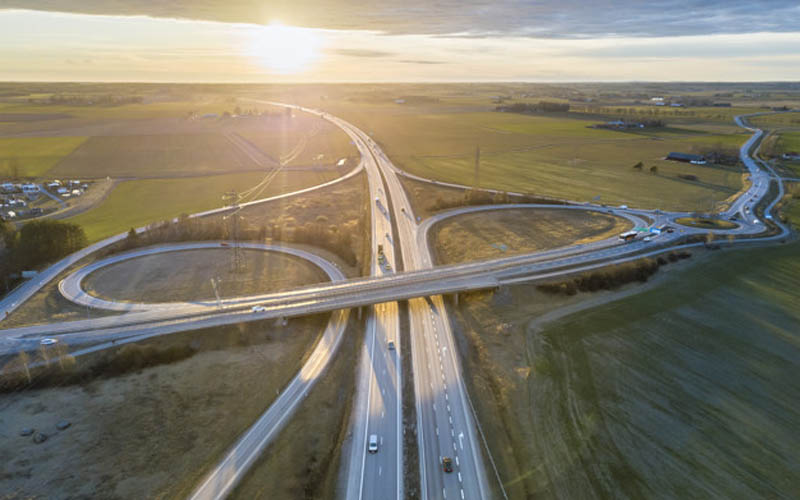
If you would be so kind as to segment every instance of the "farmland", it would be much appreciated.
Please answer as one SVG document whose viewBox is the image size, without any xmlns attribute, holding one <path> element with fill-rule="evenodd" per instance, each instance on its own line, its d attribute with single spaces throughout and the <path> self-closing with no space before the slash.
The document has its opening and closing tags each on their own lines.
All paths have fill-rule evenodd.
<svg viewBox="0 0 800 500">
<path fill-rule="evenodd" d="M 458 309 L 458 329 L 462 332 L 467 373 L 475 373 L 470 389 L 510 496 L 603 498 L 615 494 L 636 497 L 789 497 L 800 488 L 796 473 L 798 438 L 793 428 L 800 415 L 796 373 L 800 366 L 798 330 L 800 293 L 798 243 L 781 247 L 717 254 L 694 265 L 669 269 L 641 294 L 600 292 L 594 308 L 547 324 L 546 319 L 575 307 L 571 300 L 596 300 L 586 297 L 568 298 L 560 305 L 529 286 L 513 288 L 497 296 L 480 295 L 463 302 Z"/>
<path fill-rule="evenodd" d="M 261 167 L 241 151 L 222 135 L 216 134 L 201 134 L 185 135 L 171 134 L 169 135 L 143 135 L 97 136 L 90 138 L 57 165 L 52 171 L 52 175 L 58 177 L 155 177 L 189 175 L 197 176 L 223 172 L 238 172 L 248 170 L 256 170 Z"/>
<path fill-rule="evenodd" d="M 630 228 L 629 221 L 611 215 L 571 210 L 506 209 L 458 215 L 439 223 L 431 229 L 431 244 L 434 250 L 436 263 L 443 265 L 522 254 L 573 244 L 579 244 L 611 237 Z"/>
<path fill-rule="evenodd" d="M 227 190 L 242 191 L 255 185 L 263 179 L 264 174 L 255 172 L 235 174 L 187 178 L 181 179 L 147 179 L 121 182 L 99 206 L 68 220 L 83 226 L 90 241 L 97 241 L 105 237 L 126 231 L 132 227 L 138 227 L 177 216 L 183 213 L 191 213 L 223 206 L 222 195 Z M 302 172 L 282 173 L 262 192 L 263 197 L 314 185 L 335 177 L 335 172 L 312 172 Z"/>
<path fill-rule="evenodd" d="M 489 112 L 482 113 L 453 111 L 443 107 L 438 113 L 379 112 L 363 113 L 351 112 L 351 120 L 371 131 L 396 165 L 414 174 L 448 182 L 465 183 L 482 187 L 584 201 L 600 196 L 601 202 L 665 209 L 706 209 L 711 202 L 725 200 L 742 187 L 741 169 L 714 165 L 700 166 L 664 161 L 663 156 L 672 151 L 690 151 L 719 148 L 736 148 L 748 137 L 742 133 L 723 133 L 712 124 L 707 132 L 701 128 L 670 128 L 663 131 L 623 132 L 588 128 L 599 119 L 586 119 L 572 113 L 567 117 L 557 117 Z M 477 180 L 475 174 L 476 147 L 480 147 L 480 165 Z M 644 172 L 633 172 L 630 167 L 642 161 L 646 168 Z M 686 181 L 681 176 L 694 175 L 697 181 Z M 658 172 L 652 175 L 649 170 L 654 165 Z"/>
<path fill-rule="evenodd" d="M 44 175 L 63 158 L 71 153 L 85 141 L 86 137 L 42 137 L 8 138 L 0 137 L 0 176 L 28 178 L 36 178 Z"/>
</svg>

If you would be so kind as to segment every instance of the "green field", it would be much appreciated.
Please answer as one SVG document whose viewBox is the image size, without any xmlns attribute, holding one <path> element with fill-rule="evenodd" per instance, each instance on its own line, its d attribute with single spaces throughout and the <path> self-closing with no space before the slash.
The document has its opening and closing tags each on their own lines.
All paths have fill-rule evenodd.
<svg viewBox="0 0 800 500">
<path fill-rule="evenodd" d="M 778 113 L 780 114 L 775 114 L 753 117 L 748 119 L 749 122 L 759 127 L 771 128 L 793 126 L 800 126 L 800 113 Z"/>
<path fill-rule="evenodd" d="M 264 174 L 256 172 L 224 175 L 175 179 L 150 179 L 127 181 L 119 184 L 101 204 L 94 209 L 67 220 L 83 226 L 91 242 L 137 227 L 177 216 L 183 213 L 193 213 L 222 206 L 222 195 L 229 190 L 242 191 L 255 185 L 264 178 Z M 277 176 L 258 197 L 262 198 L 311 186 L 330 180 L 339 175 L 336 171 L 285 172 Z"/>
<path fill-rule="evenodd" d="M 511 292 L 512 299 L 500 297 L 463 301 L 458 313 L 469 342 L 466 371 L 473 374 L 471 392 L 510 498 L 606 498 L 618 496 L 640 498 L 792 498 L 799 489 L 800 438 L 795 429 L 800 417 L 800 327 L 800 243 L 778 247 L 713 253 L 692 266 L 667 271 L 655 288 L 542 326 L 535 321 L 541 314 L 559 309 L 537 307 L 537 292 L 522 287 Z"/>
<path fill-rule="evenodd" d="M 600 202 L 666 209 L 702 209 L 729 197 L 741 188 L 742 181 L 739 169 L 709 165 L 701 166 L 661 160 L 671 151 L 691 151 L 718 147 L 735 148 L 747 139 L 747 134 L 739 132 L 727 134 L 711 124 L 709 130 L 674 128 L 637 132 L 623 132 L 589 128 L 600 120 L 574 117 L 448 111 L 417 113 L 379 108 L 371 112 L 343 111 L 344 115 L 374 135 L 397 165 L 411 173 L 444 181 L 475 185 L 475 149 L 480 146 L 479 186 L 584 201 L 600 196 Z M 641 161 L 645 166 L 644 172 L 635 172 L 630 167 Z M 698 181 L 685 181 L 679 175 L 696 175 Z M 648 173 L 651 166 L 657 166 L 658 175 Z"/>
<path fill-rule="evenodd" d="M 86 137 L 26 137 L 24 138 L 0 138 L 0 176 L 10 177 L 15 173 L 11 171 L 13 162 L 17 165 L 16 176 L 34 178 L 43 176 L 63 158 L 71 153 L 85 141 Z"/>
<path fill-rule="evenodd" d="M 256 170 L 262 168 L 221 134 L 163 134 L 151 135 L 96 136 L 88 139 L 70 155 L 61 161 L 52 172 L 55 176 L 102 177 L 160 177 L 190 175 L 204 175 L 227 172 L 239 172 L 245 170 Z"/>
<path fill-rule="evenodd" d="M 800 131 L 783 131 L 785 132 L 780 132 L 780 136 L 778 142 L 778 147 L 781 152 L 800 152 Z"/>
</svg>

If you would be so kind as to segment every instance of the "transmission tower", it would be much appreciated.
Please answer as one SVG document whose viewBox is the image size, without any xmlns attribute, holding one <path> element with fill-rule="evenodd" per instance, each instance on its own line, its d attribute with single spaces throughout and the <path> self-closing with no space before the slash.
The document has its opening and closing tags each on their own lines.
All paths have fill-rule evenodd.
<svg viewBox="0 0 800 500">
<path fill-rule="evenodd" d="M 232 268 L 234 272 L 239 272 L 243 271 L 245 266 L 239 239 L 239 214 L 240 208 L 239 204 L 240 196 L 236 191 L 231 191 L 224 194 L 223 199 L 227 205 L 233 208 L 229 216 L 231 223 L 231 236 L 233 240 Z"/>
</svg>

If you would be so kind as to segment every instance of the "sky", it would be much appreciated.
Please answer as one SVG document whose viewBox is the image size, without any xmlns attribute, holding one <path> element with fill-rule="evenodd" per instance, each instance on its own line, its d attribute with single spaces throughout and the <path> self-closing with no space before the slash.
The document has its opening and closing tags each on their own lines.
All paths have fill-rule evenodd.
<svg viewBox="0 0 800 500">
<path fill-rule="evenodd" d="M 597 0 L 589 2 L 573 0 L 372 0 L 259 0 L 0 0 L 0 81 L 287 82 L 531 81 L 538 82 L 598 81 L 800 81 L 800 2 L 779 0 L 749 1 L 670 0 L 659 2 Z"/>
</svg>

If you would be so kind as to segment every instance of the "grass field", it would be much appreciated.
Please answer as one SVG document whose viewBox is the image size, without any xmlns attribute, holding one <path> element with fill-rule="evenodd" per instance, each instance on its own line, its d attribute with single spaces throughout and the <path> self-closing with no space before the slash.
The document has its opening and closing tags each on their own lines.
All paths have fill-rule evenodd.
<svg viewBox="0 0 800 500">
<path fill-rule="evenodd" d="M 778 141 L 778 147 L 780 152 L 800 152 L 800 131 L 785 131 L 780 133 L 780 137 Z"/>
<path fill-rule="evenodd" d="M 786 246 L 711 254 L 692 266 L 668 269 L 655 286 L 641 293 L 542 325 L 538 319 L 559 309 L 559 304 L 549 304 L 526 286 L 492 297 L 485 295 L 461 302 L 458 325 L 464 331 L 465 371 L 475 374 L 470 383 L 476 408 L 511 498 L 607 498 L 612 496 L 666 498 L 791 498 L 800 488 L 797 473 L 799 439 L 794 427 L 800 416 L 800 385 L 795 374 L 800 367 L 800 309 L 800 243 Z"/>
<path fill-rule="evenodd" d="M 113 177 L 159 177 L 201 175 L 225 172 L 237 172 L 245 170 L 256 170 L 262 168 L 221 134 L 195 134 L 189 135 L 165 134 L 163 135 L 141 135 L 101 136 L 91 137 L 55 167 L 51 173 L 56 176 Z"/>
<path fill-rule="evenodd" d="M 782 113 L 776 114 L 752 117 L 747 120 L 758 127 L 763 127 L 773 129 L 777 127 L 796 126 L 800 126 L 800 113 Z"/>
<path fill-rule="evenodd" d="M 476 147 L 480 146 L 480 164 L 477 186 L 584 201 L 600 196 L 602 202 L 665 209 L 706 209 L 713 199 L 720 202 L 740 189 L 742 182 L 739 169 L 714 166 L 699 166 L 661 160 L 670 152 L 722 147 L 736 147 L 748 137 L 743 133 L 722 133 L 713 123 L 706 131 L 699 122 L 694 129 L 670 128 L 660 131 L 625 132 L 588 128 L 601 120 L 582 118 L 578 115 L 556 117 L 492 112 L 448 112 L 446 107 L 439 112 L 415 114 L 409 111 L 385 109 L 383 114 L 343 110 L 342 114 L 373 134 L 396 164 L 411 173 L 444 181 L 476 185 L 475 165 Z M 641 161 L 645 166 L 644 172 L 633 171 L 631 167 Z M 696 175 L 697 181 L 682 180 L 679 175 Z M 653 176 L 648 170 L 655 165 L 659 172 Z"/>
<path fill-rule="evenodd" d="M 444 265 L 516 255 L 573 244 L 584 243 L 611 237 L 629 229 L 632 225 L 626 219 L 590 211 L 538 209 L 505 209 L 500 210 L 459 215 L 442 221 L 431 229 L 431 244 L 434 249 L 436 263 Z"/>
<path fill-rule="evenodd" d="M 719 219 L 684 217 L 675 220 L 676 223 L 687 226 L 696 228 L 713 229 L 720 229 L 725 230 L 738 228 L 737 224 L 732 222 L 720 219 Z"/>
<path fill-rule="evenodd" d="M 223 206 L 222 197 L 225 192 L 231 190 L 242 191 L 255 185 L 263 179 L 264 173 L 248 173 L 176 179 L 148 179 L 123 182 L 116 187 L 102 204 L 91 210 L 68 220 L 83 226 L 90 241 L 95 241 L 130 229 L 177 216 L 183 213 L 191 213 Z M 339 173 L 332 171 L 302 171 L 300 172 L 283 172 L 261 193 L 260 197 L 266 197 L 318 184 L 335 178 Z"/>
<path fill-rule="evenodd" d="M 9 177 L 13 175 L 11 164 L 15 162 L 17 166 L 17 176 L 36 178 L 44 175 L 63 158 L 71 153 L 85 141 L 86 137 L 46 137 L 24 138 L 0 138 L 0 176 Z"/>
<path fill-rule="evenodd" d="M 245 270 L 238 272 L 232 268 L 232 249 L 221 248 L 157 254 L 124 261 L 98 270 L 89 275 L 84 282 L 84 289 L 88 292 L 104 298 L 127 301 L 162 302 L 203 300 L 213 300 L 215 296 L 211 283 L 212 278 L 218 281 L 217 289 L 221 298 L 234 297 L 279 291 L 300 286 L 328 281 L 327 275 L 314 264 L 293 256 L 279 253 L 243 249 L 242 254 Z"/>
<path fill-rule="evenodd" d="M 57 492 L 66 497 L 137 498 L 182 498 L 187 496 L 206 472 L 244 431 L 257 419 L 296 372 L 310 352 L 327 320 L 327 314 L 291 320 L 285 328 L 270 321 L 180 334 L 148 341 L 143 344 L 160 348 L 192 346 L 194 354 L 188 358 L 111 377 L 98 377 L 78 385 L 32 390 L 0 395 L 1 421 L 5 431 L 0 438 L 0 489 L 11 498 L 35 498 Z M 30 437 L 19 437 L 19 429 L 30 426 L 51 436 L 44 444 L 34 444 Z M 55 430 L 55 423 L 62 419 L 70 420 L 72 427 L 60 432 Z M 77 460 L 81 465 L 81 474 L 76 474 L 63 464 Z"/>
</svg>

